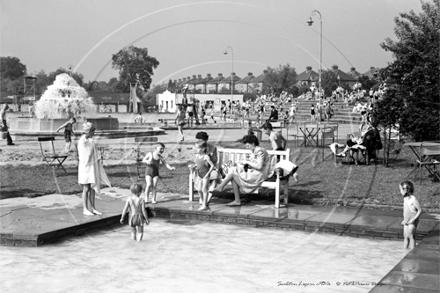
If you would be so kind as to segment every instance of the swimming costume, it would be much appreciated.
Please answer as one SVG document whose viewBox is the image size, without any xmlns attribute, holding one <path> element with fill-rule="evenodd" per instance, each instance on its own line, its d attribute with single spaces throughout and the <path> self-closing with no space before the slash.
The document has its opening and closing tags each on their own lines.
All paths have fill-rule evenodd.
<svg viewBox="0 0 440 293">
<path fill-rule="evenodd" d="M 132 209 L 131 210 L 136 212 L 130 217 L 129 225 L 132 227 L 138 226 L 142 226 L 145 220 L 143 214 L 142 210 L 142 206 L 141 202 L 144 200 L 141 198 L 140 198 L 137 205 L 133 202 L 133 200 L 130 201 L 130 205 L 132 205 Z"/>
<path fill-rule="evenodd" d="M 152 163 L 146 166 L 145 176 L 149 176 L 153 178 L 159 176 L 159 166 L 161 159 L 154 159 L 154 157 L 152 157 Z"/>
</svg>

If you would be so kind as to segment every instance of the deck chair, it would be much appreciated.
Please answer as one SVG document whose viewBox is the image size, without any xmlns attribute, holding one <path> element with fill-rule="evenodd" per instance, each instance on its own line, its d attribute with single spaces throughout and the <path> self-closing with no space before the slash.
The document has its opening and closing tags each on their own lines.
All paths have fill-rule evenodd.
<svg viewBox="0 0 440 293">
<path fill-rule="evenodd" d="M 157 142 L 159 138 L 155 137 L 137 137 L 135 138 L 136 146 L 135 152 L 136 154 L 136 169 L 138 177 L 138 180 L 143 180 L 145 179 L 145 175 L 143 172 L 144 167 L 142 161 L 145 155 L 145 153 L 141 151 L 141 145 L 143 144 L 147 144 L 153 142 Z"/>
<path fill-rule="evenodd" d="M 68 153 L 56 153 L 55 149 L 54 144 L 55 137 L 38 137 L 38 139 L 40 146 L 41 153 L 43 160 L 44 161 L 52 168 L 57 169 L 62 168 L 67 175 L 67 172 L 63 166 L 64 161 L 68 158 Z"/>
<path fill-rule="evenodd" d="M 440 145 L 423 145 L 422 143 L 421 147 L 420 156 L 421 154 L 420 159 L 416 160 L 416 166 L 418 170 L 420 176 L 420 180 L 419 184 L 421 185 L 422 179 L 423 168 L 426 168 L 430 174 L 440 180 L 440 175 L 436 170 L 436 166 L 440 166 L 440 161 L 437 160 L 436 156 L 440 156 Z"/>
</svg>

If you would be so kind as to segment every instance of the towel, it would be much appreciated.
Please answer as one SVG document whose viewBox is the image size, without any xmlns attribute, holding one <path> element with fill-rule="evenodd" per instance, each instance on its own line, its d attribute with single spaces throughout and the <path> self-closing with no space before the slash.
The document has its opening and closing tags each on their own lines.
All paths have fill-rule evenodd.
<svg viewBox="0 0 440 293">
<path fill-rule="evenodd" d="M 299 167 L 295 164 L 287 160 L 280 160 L 282 161 L 278 162 L 272 166 L 271 167 L 269 174 L 270 175 L 269 178 L 273 176 L 274 172 L 277 168 L 279 168 L 283 170 L 283 177 L 284 177 L 290 174 L 290 175 L 294 175 L 292 174 L 291 174 L 293 170 L 298 168 Z"/>
<path fill-rule="evenodd" d="M 92 138 L 86 138 L 84 134 L 78 141 L 78 154 L 79 158 L 78 171 L 78 184 L 91 184 L 91 187 L 95 190 L 96 194 L 100 195 L 100 189 L 101 183 L 111 187 L 110 182 L 103 167 L 102 162 L 99 160 L 96 148 L 94 142 Z"/>
</svg>

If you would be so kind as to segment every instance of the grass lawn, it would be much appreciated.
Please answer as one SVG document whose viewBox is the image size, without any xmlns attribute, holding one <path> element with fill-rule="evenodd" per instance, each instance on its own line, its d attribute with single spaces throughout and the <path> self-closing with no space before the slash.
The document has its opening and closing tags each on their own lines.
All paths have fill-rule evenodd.
<svg viewBox="0 0 440 293">
<path fill-rule="evenodd" d="M 402 199 L 399 192 L 398 184 L 407 178 L 413 167 L 414 158 L 408 149 L 404 149 L 388 168 L 374 162 L 369 165 L 355 165 L 344 162 L 335 164 L 329 150 L 325 149 L 325 159 L 322 161 L 322 149 L 309 148 L 296 148 L 292 150 L 291 160 L 301 167 L 298 169 L 299 183 L 290 182 L 290 202 L 300 204 L 351 206 L 362 205 L 402 207 Z M 77 167 L 67 167 L 67 176 L 62 170 L 54 171 L 43 165 L 37 166 L 15 165 L 0 166 L 0 198 L 31 197 L 54 193 L 69 194 L 82 192 L 81 186 L 77 182 Z M 426 170 L 423 174 L 422 186 L 417 178 L 409 177 L 415 184 L 415 193 L 425 211 L 440 213 L 440 183 L 428 177 Z M 170 171 L 165 168 L 161 169 L 162 180 L 159 184 L 158 190 L 167 193 L 173 193 L 188 194 L 188 177 L 187 158 L 182 157 L 181 163 L 175 165 L 177 171 Z M 106 166 L 105 168 L 113 186 L 127 188 L 138 179 L 135 165 L 121 165 L 119 166 Z M 266 198 L 273 202 L 273 191 L 263 190 L 257 195 L 251 195 L 249 199 L 258 198 Z M 226 147 L 243 147 L 240 143 L 222 145 Z M 227 191 L 223 196 L 232 198 L 232 193 Z M 262 147 L 268 147 L 267 143 L 262 143 Z M 383 155 L 380 151 L 379 157 Z"/>
</svg>

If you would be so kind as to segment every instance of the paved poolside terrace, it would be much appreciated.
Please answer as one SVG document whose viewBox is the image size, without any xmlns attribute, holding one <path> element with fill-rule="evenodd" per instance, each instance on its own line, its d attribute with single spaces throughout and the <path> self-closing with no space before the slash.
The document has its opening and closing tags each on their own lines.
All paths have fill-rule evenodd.
<svg viewBox="0 0 440 293">
<path fill-rule="evenodd" d="M 177 194 L 168 194 L 158 193 L 159 202 L 154 205 L 148 203 L 148 211 L 152 219 L 156 218 L 171 219 L 190 219 L 222 224 L 242 225 L 251 228 L 295 230 L 335 234 L 343 236 L 377 239 L 385 241 L 402 241 L 402 210 L 382 210 L 362 208 L 332 207 L 321 207 L 291 204 L 284 208 L 275 209 L 271 201 L 253 201 L 240 207 L 228 207 L 226 199 L 214 198 L 208 211 L 198 211 L 199 206 L 198 201 L 189 202 L 187 198 Z M 0 201 L 1 218 L 0 244 L 7 246 L 38 246 L 59 241 L 66 237 L 72 237 L 90 233 L 97 229 L 105 229 L 112 225 L 118 224 L 125 199 L 130 195 L 129 189 L 105 188 L 97 201 L 97 208 L 104 214 L 100 216 L 83 216 L 81 194 L 63 195 L 55 194 L 34 198 L 13 198 Z M 435 216 L 423 213 L 421 217 L 416 236 L 418 245 L 401 260 L 381 281 L 381 286 L 374 287 L 371 292 L 439 292 L 440 286 L 439 276 L 440 272 L 439 240 L 440 228 L 439 221 Z"/>
</svg>

